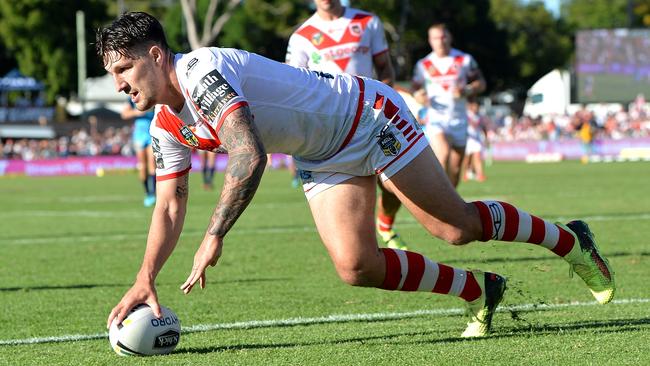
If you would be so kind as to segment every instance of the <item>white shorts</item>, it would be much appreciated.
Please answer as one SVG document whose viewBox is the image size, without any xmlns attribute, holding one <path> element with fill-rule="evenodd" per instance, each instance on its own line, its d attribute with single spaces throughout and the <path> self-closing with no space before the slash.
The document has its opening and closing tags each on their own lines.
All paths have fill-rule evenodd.
<svg viewBox="0 0 650 366">
<path fill-rule="evenodd" d="M 404 167 L 429 145 L 420 126 L 399 94 L 390 87 L 377 81 L 365 79 L 365 84 L 363 110 L 353 137 L 343 149 L 328 159 L 317 161 L 304 160 L 299 157 L 293 157 L 302 181 L 305 194 L 308 200 L 319 193 L 356 176 L 364 176 L 379 175 L 384 182 Z"/>
<path fill-rule="evenodd" d="M 482 142 L 473 138 L 468 138 L 467 141 L 465 152 L 466 155 L 468 155 L 481 152 L 483 148 Z"/>
<path fill-rule="evenodd" d="M 452 147 L 462 147 L 466 145 L 468 137 L 467 128 L 467 122 L 455 118 L 454 120 L 446 122 L 428 122 L 425 128 L 427 135 L 430 139 L 436 134 L 444 134 L 446 139 L 447 139 Z"/>
</svg>

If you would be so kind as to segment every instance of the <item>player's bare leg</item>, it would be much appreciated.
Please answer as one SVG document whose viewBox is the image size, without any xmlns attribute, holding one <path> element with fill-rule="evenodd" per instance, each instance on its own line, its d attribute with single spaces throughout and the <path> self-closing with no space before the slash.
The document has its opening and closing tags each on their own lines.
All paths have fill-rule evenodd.
<svg viewBox="0 0 650 366">
<path fill-rule="evenodd" d="M 151 145 L 144 150 L 146 157 L 145 156 L 146 177 L 149 195 L 152 198 L 149 198 L 148 203 L 152 205 L 156 203 L 156 186 L 155 163 L 155 158 L 153 154 L 153 150 Z"/>
<path fill-rule="evenodd" d="M 449 181 L 445 177 L 445 173 L 431 150 L 425 149 L 415 159 L 385 182 L 386 186 L 392 190 L 420 223 L 433 235 L 453 244 L 460 245 L 476 240 L 485 241 L 492 239 L 504 241 L 529 243 L 543 246 L 566 260 L 583 280 L 600 303 L 608 303 L 613 298 L 615 289 L 613 274 L 606 259 L 599 253 L 588 227 L 582 221 L 573 221 L 566 225 L 554 224 L 520 210 L 505 202 L 493 201 L 481 201 L 466 203 L 457 193 Z M 499 302 L 486 297 L 484 306 L 475 313 L 479 323 L 474 322 L 468 328 L 469 334 L 481 334 L 480 324 L 491 318 L 491 313 L 496 307 L 487 306 Z"/>
<path fill-rule="evenodd" d="M 390 248 L 406 250 L 408 249 L 407 245 L 400 235 L 394 230 L 393 225 L 398 211 L 401 206 L 401 202 L 399 200 L 394 194 L 384 187 L 379 177 L 377 180 L 377 184 L 380 190 L 380 193 L 377 200 L 377 217 L 376 221 L 377 227 L 377 232 L 381 240 L 382 245 Z"/>
<path fill-rule="evenodd" d="M 356 177 L 322 192 L 310 199 L 309 204 L 322 240 L 328 251 L 340 278 L 349 285 L 372 287 L 396 291 L 420 291 L 451 295 L 459 297 L 471 304 L 475 304 L 476 312 L 485 311 L 485 293 L 496 293 L 493 297 L 500 299 L 505 289 L 505 279 L 495 274 L 485 274 L 479 271 L 468 271 L 434 262 L 418 253 L 388 248 L 378 248 L 374 231 L 373 215 L 376 193 L 374 177 Z M 463 336 L 474 336 L 487 334 L 492 313 L 498 301 L 489 309 L 489 319 L 481 319 L 482 328 L 469 333 L 465 332 Z"/>
<path fill-rule="evenodd" d="M 450 180 L 453 186 L 457 187 L 460 179 L 461 169 L 465 153 L 465 146 L 460 147 L 451 147 L 449 151 L 448 160 L 447 173 Z"/>
<path fill-rule="evenodd" d="M 430 145 L 437 158 L 439 163 L 442 167 L 443 171 L 447 171 L 448 161 L 451 147 L 448 141 L 443 132 L 439 132 L 428 135 Z"/>
</svg>

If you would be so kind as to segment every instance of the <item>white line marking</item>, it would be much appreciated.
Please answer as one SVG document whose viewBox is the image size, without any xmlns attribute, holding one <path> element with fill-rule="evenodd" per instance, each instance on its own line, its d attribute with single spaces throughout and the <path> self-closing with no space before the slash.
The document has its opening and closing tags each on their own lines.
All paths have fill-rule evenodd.
<svg viewBox="0 0 650 366">
<path fill-rule="evenodd" d="M 183 327 L 182 334 L 222 330 L 266 328 L 302 325 L 309 325 L 331 323 L 340 323 L 364 321 L 378 321 L 402 319 L 427 316 L 438 316 L 461 315 L 465 312 L 465 308 L 450 308 L 446 309 L 418 310 L 407 312 L 352 314 L 338 314 L 320 317 L 304 318 L 303 317 L 271 320 L 256 320 L 230 323 L 202 324 Z M 0 340 L 0 346 L 8 346 L 51 343 L 56 343 L 103 339 L 108 337 L 108 332 L 87 335 L 77 334 L 19 339 Z M 600 305 L 595 302 L 575 302 L 559 304 L 527 304 L 499 307 L 497 312 L 551 310 L 572 307 L 583 307 Z M 611 304 L 621 305 L 645 303 L 650 303 L 650 298 L 641 298 L 637 299 L 625 299 L 613 300 Z"/>
</svg>

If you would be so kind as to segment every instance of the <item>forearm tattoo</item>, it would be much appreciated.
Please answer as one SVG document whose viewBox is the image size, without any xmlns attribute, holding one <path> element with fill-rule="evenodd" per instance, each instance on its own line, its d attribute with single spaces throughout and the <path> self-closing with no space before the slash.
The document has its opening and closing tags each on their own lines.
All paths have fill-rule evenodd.
<svg viewBox="0 0 650 366">
<path fill-rule="evenodd" d="M 178 180 L 178 184 L 176 188 L 176 197 L 180 199 L 185 199 L 188 195 L 188 184 L 189 174 L 186 174 Z"/>
<path fill-rule="evenodd" d="M 259 185 L 266 163 L 266 155 L 248 107 L 242 107 L 230 114 L 226 119 L 219 133 L 222 142 L 229 155 L 228 165 L 225 172 L 224 183 L 219 202 L 212 216 L 208 230 L 210 234 L 222 237 L 228 232 L 252 199 Z"/>
</svg>

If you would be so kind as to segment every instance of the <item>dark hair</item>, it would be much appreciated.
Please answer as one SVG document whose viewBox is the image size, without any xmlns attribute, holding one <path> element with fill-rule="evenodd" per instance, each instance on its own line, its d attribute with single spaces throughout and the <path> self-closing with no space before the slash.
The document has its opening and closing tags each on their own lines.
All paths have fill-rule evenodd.
<svg viewBox="0 0 650 366">
<path fill-rule="evenodd" d="M 107 53 L 114 51 L 123 56 L 134 59 L 143 54 L 148 47 L 154 44 L 160 46 L 164 51 L 169 51 L 169 47 L 162 26 L 156 18 L 144 12 L 129 12 L 123 14 L 106 27 L 100 28 L 96 31 L 96 42 L 95 47 L 98 56 L 106 66 L 108 62 Z"/>
</svg>

